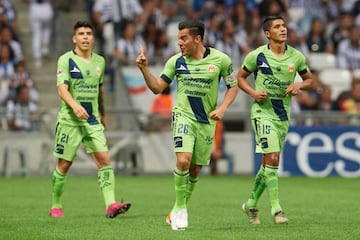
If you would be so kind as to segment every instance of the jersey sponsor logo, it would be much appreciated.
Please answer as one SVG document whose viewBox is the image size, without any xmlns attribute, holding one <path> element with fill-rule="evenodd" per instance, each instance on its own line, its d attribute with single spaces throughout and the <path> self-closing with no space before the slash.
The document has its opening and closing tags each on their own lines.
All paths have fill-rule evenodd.
<svg viewBox="0 0 360 240">
<path fill-rule="evenodd" d="M 174 147 L 177 148 L 181 148 L 183 145 L 183 141 L 181 136 L 175 136 L 174 139 Z"/>
</svg>

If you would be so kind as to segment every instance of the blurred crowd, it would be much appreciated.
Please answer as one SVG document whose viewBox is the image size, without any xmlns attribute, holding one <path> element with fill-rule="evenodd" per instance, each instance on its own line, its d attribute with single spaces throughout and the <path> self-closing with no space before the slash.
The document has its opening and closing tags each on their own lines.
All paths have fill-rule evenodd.
<svg viewBox="0 0 360 240">
<path fill-rule="evenodd" d="M 38 103 L 39 94 L 31 78 L 28 70 L 23 52 L 23 46 L 20 38 L 17 19 L 17 12 L 11 0 L 1 0 L 0 3 L 0 82 L 0 107 L 5 110 L 1 114 L 2 116 L 1 127 L 5 127 L 14 131 L 30 131 L 36 129 L 33 119 L 38 118 L 39 114 Z"/>
<path fill-rule="evenodd" d="M 307 110 L 341 111 L 351 113 L 360 113 L 360 107 L 360 63 L 360 0 L 311 0 L 277 0 L 110 0 L 84 0 L 84 10 L 96 29 L 96 33 L 98 52 L 106 58 L 108 65 L 107 73 L 110 79 L 109 90 L 113 91 L 114 77 L 114 69 L 135 64 L 136 57 L 139 53 L 139 46 L 143 45 L 153 65 L 162 64 L 173 54 L 177 52 L 177 23 L 184 19 L 201 19 L 206 25 L 205 43 L 226 53 L 232 58 L 235 71 L 241 66 L 244 57 L 249 51 L 267 42 L 261 27 L 263 17 L 270 15 L 282 15 L 288 22 L 288 43 L 302 52 L 308 57 L 310 67 L 312 67 L 311 54 L 329 54 L 335 57 L 335 68 L 349 71 L 351 78 L 346 90 L 334 96 L 332 84 L 321 78 L 321 72 L 327 69 L 313 69 L 315 82 L 314 90 L 310 92 L 303 92 L 294 99 L 294 108 L 300 111 Z M 21 123 L 25 115 L 38 114 L 37 102 L 39 95 L 31 78 L 24 58 L 21 40 L 19 36 L 16 11 L 12 0 L 0 0 L 0 105 L 7 108 L 6 120 L 11 127 L 11 121 Z M 51 24 L 55 17 L 59 18 L 59 13 L 71 11 L 73 1 L 63 0 L 21 0 L 29 6 L 29 19 L 32 35 L 32 50 L 35 67 L 41 67 L 43 57 L 50 53 L 50 36 L 61 37 L 59 33 L 51 35 L 55 24 Z M 26 104 L 20 102 L 17 96 L 24 84 L 28 89 L 25 94 Z M 27 114 L 20 114 L 24 106 L 28 109 Z"/>
<path fill-rule="evenodd" d="M 334 97 L 332 93 L 332 85 L 320 77 L 320 71 L 327 69 L 313 69 L 315 81 L 314 91 L 301 93 L 295 100 L 296 107 L 300 110 L 337 110 L 347 112 L 360 112 L 360 96 L 356 96 L 351 90 L 360 83 L 360 76 L 357 70 L 360 69 L 360 0 L 312 0 L 310 5 L 306 0 L 164 0 L 96 0 L 87 2 L 89 17 L 96 26 L 100 52 L 111 62 L 111 68 L 135 64 L 135 59 L 139 52 L 139 45 L 143 45 L 151 59 L 151 64 L 162 64 L 173 54 L 177 51 L 177 23 L 182 20 L 191 18 L 204 20 L 206 27 L 205 43 L 226 53 L 232 58 L 235 70 L 239 68 L 247 52 L 267 42 L 261 27 L 262 19 L 268 15 L 281 15 L 288 21 L 288 43 L 307 55 L 310 68 L 312 65 L 310 54 L 325 53 L 335 57 L 335 68 L 350 71 L 352 79 L 348 85 L 347 90 Z"/>
</svg>

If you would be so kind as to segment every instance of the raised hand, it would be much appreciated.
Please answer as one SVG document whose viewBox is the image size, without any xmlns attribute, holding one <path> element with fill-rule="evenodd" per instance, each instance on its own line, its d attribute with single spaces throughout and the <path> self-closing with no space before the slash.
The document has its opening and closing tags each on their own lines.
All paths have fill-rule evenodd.
<svg viewBox="0 0 360 240">
<path fill-rule="evenodd" d="M 148 60 L 147 62 L 147 57 L 146 57 L 144 49 L 142 45 L 140 45 L 140 53 L 137 58 L 136 61 L 137 66 L 141 69 L 145 68 L 146 66 L 147 68 Z"/>
</svg>

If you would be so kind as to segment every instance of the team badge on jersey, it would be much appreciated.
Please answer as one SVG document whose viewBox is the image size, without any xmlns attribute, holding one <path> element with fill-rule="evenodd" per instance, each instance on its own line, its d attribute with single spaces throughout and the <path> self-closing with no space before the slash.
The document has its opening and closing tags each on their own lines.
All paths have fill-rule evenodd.
<svg viewBox="0 0 360 240">
<path fill-rule="evenodd" d="M 294 69 L 294 65 L 292 62 L 288 67 L 289 72 L 294 72 L 295 68 Z"/>
<path fill-rule="evenodd" d="M 211 72 L 215 72 L 216 70 L 216 66 L 214 64 L 210 64 L 208 67 L 208 71 Z"/>
<path fill-rule="evenodd" d="M 100 76 L 101 72 L 101 71 L 100 67 L 96 67 L 96 76 Z"/>
</svg>

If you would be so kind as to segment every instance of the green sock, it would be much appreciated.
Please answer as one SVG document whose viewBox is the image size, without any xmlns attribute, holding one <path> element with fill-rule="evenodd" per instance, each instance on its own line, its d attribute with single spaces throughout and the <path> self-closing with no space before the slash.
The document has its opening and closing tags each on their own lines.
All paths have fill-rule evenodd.
<svg viewBox="0 0 360 240">
<path fill-rule="evenodd" d="M 247 202 L 247 205 L 251 208 L 256 206 L 266 186 L 265 183 L 264 168 L 261 166 L 256 175 L 255 180 L 254 187 L 250 197 Z"/>
<path fill-rule="evenodd" d="M 64 187 L 66 182 L 67 176 L 67 175 L 62 174 L 56 167 L 53 173 L 52 190 L 52 208 L 62 208 L 62 204 L 61 200 L 62 194 L 64 191 Z"/>
<path fill-rule="evenodd" d="M 271 207 L 271 214 L 274 215 L 277 211 L 281 210 L 281 207 L 279 201 L 279 194 L 278 167 L 276 166 L 271 166 L 267 165 L 266 164 L 264 174 L 265 172 L 265 180 L 267 189 L 269 196 Z"/>
<path fill-rule="evenodd" d="M 189 175 L 188 182 L 188 183 L 186 187 L 185 197 L 186 203 L 188 202 L 191 197 L 192 194 L 197 183 L 199 179 L 199 177 L 193 178 L 190 176 Z"/>
<path fill-rule="evenodd" d="M 175 204 L 173 208 L 174 211 L 181 209 L 186 208 L 186 199 L 185 197 L 187 186 L 189 174 L 189 172 L 188 170 L 184 171 L 181 171 L 177 169 L 175 169 L 174 172 L 175 192 L 176 199 Z"/>
<path fill-rule="evenodd" d="M 110 204 L 115 202 L 115 178 L 112 166 L 106 166 L 98 170 L 98 183 L 102 192 L 104 198 L 105 204 L 107 208 Z"/>
</svg>

